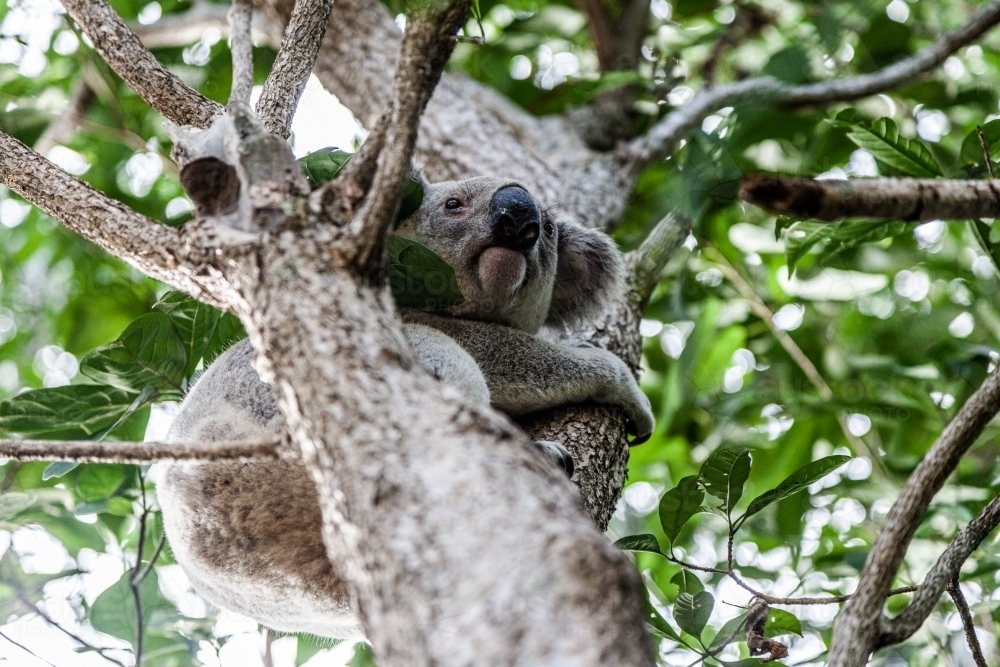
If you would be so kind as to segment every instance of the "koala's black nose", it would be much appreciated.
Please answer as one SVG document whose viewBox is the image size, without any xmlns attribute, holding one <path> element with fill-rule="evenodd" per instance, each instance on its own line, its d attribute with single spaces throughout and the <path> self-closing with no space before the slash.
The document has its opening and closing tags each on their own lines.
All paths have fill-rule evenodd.
<svg viewBox="0 0 1000 667">
<path fill-rule="evenodd" d="M 496 245 L 520 251 L 527 251 L 533 247 L 539 236 L 541 214 L 535 202 L 529 193 L 520 186 L 507 186 L 497 191 L 492 198 L 491 209 L 493 232 L 493 241 Z"/>
</svg>

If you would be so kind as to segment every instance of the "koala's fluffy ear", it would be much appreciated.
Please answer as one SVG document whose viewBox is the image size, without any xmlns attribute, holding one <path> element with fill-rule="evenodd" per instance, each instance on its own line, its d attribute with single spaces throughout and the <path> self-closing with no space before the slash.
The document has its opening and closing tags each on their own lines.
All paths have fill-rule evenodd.
<svg viewBox="0 0 1000 667">
<path fill-rule="evenodd" d="M 550 308 L 546 322 L 550 326 L 564 326 L 599 315 L 608 304 L 622 297 L 624 290 L 623 263 L 621 255 L 613 241 L 604 233 L 569 222 L 557 222 L 558 232 L 558 251 L 555 281 Z"/>
</svg>

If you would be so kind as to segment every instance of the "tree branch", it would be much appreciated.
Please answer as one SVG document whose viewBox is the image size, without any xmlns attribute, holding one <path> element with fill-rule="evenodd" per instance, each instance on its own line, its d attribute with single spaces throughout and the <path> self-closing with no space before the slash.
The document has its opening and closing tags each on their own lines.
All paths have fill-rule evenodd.
<svg viewBox="0 0 1000 667">
<path fill-rule="evenodd" d="M 863 568 L 855 594 L 835 622 L 828 667 L 861 667 L 876 646 L 881 627 L 882 607 L 890 586 L 905 555 L 908 546 L 930 502 L 986 425 L 1000 409 L 1000 372 L 993 372 L 969 399 L 930 449 L 911 476 L 892 508 Z"/>
<path fill-rule="evenodd" d="M 176 125 L 191 125 L 203 128 L 211 124 L 212 120 L 222 112 L 222 107 L 191 88 L 157 61 L 113 9 L 105 0 L 63 0 L 64 7 L 92 41 L 99 54 L 124 81 L 137 92 L 142 99 Z"/>
<path fill-rule="evenodd" d="M 659 281 L 662 270 L 688 237 L 692 228 L 692 220 L 678 211 L 670 211 L 650 232 L 639 248 L 625 255 L 626 271 L 633 298 L 638 300 L 644 307 Z"/>
<path fill-rule="evenodd" d="M 1000 496 L 992 501 L 967 525 L 958 533 L 927 574 L 917 593 L 903 612 L 891 620 L 883 620 L 881 633 L 877 643 L 879 647 L 902 642 L 918 630 L 930 614 L 942 593 L 949 588 L 965 562 L 972 553 L 1000 522 Z"/>
<path fill-rule="evenodd" d="M 62 170 L 0 129 L 0 181 L 78 234 L 148 275 L 211 304 L 226 307 L 217 295 L 218 289 L 210 289 L 219 275 L 203 266 L 202 250 L 187 246 L 185 233 L 148 219 Z M 193 267 L 184 263 L 191 258 Z"/>
<path fill-rule="evenodd" d="M 67 106 L 58 117 L 51 121 L 41 136 L 34 144 L 34 148 L 39 154 L 44 155 L 53 147 L 58 144 L 65 144 L 71 140 L 83 118 L 89 110 L 96 98 L 95 92 L 85 80 L 76 84 L 71 95 Z"/>
<path fill-rule="evenodd" d="M 292 118 L 316 59 L 332 8 L 333 0 L 297 0 L 276 59 L 266 80 L 255 110 L 264 126 L 271 132 L 285 140 L 290 135 Z"/>
<path fill-rule="evenodd" d="M 130 28 L 148 49 L 186 46 L 200 40 L 206 30 L 215 29 L 224 37 L 231 36 L 231 25 L 228 19 L 228 11 L 224 5 L 198 0 L 190 9 L 184 12 L 165 15 L 153 24 L 145 25 L 134 23 L 129 24 Z M 252 33 L 255 42 L 267 44 L 277 49 L 280 45 L 280 40 L 273 39 L 263 15 L 254 11 L 251 22 Z"/>
<path fill-rule="evenodd" d="M 957 573 L 949 584 L 947 589 L 955 604 L 961 618 L 969 647 L 977 667 L 987 667 L 987 663 L 983 654 L 981 645 L 975 631 L 975 627 L 969 606 L 961 590 Z"/>
<path fill-rule="evenodd" d="M 293 457 L 294 453 L 288 449 L 282 440 L 262 441 L 233 441 L 174 443 L 24 440 L 0 440 L 0 457 L 20 461 L 68 461 L 98 463 L 122 463 L 145 464 L 159 461 L 270 460 Z"/>
<path fill-rule="evenodd" d="M 233 79 L 230 102 L 239 101 L 249 104 L 253 83 L 253 68 L 251 22 L 252 18 L 252 0 L 234 0 L 228 16 L 231 27 L 230 44 L 232 56 L 233 74 Z"/>
<path fill-rule="evenodd" d="M 965 180 L 881 178 L 842 180 L 818 180 L 807 178 L 776 176 L 757 173 L 744 178 L 739 194 L 739 198 L 777 214 L 828 221 L 835 221 L 848 218 L 886 219 L 915 221 L 973 219 L 1000 217 L 1000 183 L 992 180 Z"/>
<path fill-rule="evenodd" d="M 357 239 L 357 266 L 366 269 L 381 261 L 387 233 L 399 207 L 411 166 L 411 160 L 416 143 L 420 118 L 438 82 L 456 43 L 455 36 L 467 17 L 471 0 L 458 0 L 433 13 L 428 10 L 426 16 L 418 13 L 408 18 L 410 22 L 404 35 L 395 77 L 392 111 L 386 130 L 383 148 L 379 153 L 371 190 L 352 224 L 352 229 Z"/>
<path fill-rule="evenodd" d="M 804 106 L 859 99 L 899 86 L 938 66 L 957 50 L 975 40 L 1000 21 L 1000 1 L 995 0 L 978 12 L 959 30 L 945 35 L 933 44 L 902 60 L 872 73 L 812 84 L 790 85 L 771 77 L 757 77 L 701 91 L 692 101 L 668 114 L 644 136 L 636 139 L 619 151 L 618 160 L 629 173 L 636 174 L 657 161 L 671 155 L 680 141 L 709 115 L 720 108 L 745 104 L 764 105 Z"/>
</svg>

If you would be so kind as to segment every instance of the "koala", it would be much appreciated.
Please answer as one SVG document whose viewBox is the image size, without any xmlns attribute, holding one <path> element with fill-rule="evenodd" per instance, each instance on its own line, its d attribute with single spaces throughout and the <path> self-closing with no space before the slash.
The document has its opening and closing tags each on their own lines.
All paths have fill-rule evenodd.
<svg viewBox="0 0 1000 667">
<path fill-rule="evenodd" d="M 542 326 L 563 327 L 596 314 L 622 290 L 621 258 L 612 241 L 602 233 L 550 217 L 521 183 L 481 176 L 457 182 L 425 184 L 422 207 L 401 224 L 397 232 L 429 246 L 452 267 L 465 301 L 436 314 L 406 308 L 401 312 L 406 333 L 421 366 L 441 380 L 462 390 L 467 397 L 514 416 L 588 400 L 623 408 L 636 443 L 647 439 L 654 425 L 650 405 L 626 364 L 606 350 L 589 347 L 572 348 L 547 342 L 536 336 Z M 291 462 L 170 463 L 161 469 L 158 496 L 171 549 L 198 592 L 213 604 L 242 613 L 279 632 L 304 632 L 337 639 L 361 639 L 361 629 L 322 541 L 319 496 L 303 467 Z M 252 369 L 253 350 L 246 341 L 234 345 L 211 365 L 185 399 L 166 439 L 171 442 L 233 440 L 274 437 L 284 425 L 272 389 Z M 569 452 L 556 443 L 535 443 L 566 466 Z"/>
</svg>

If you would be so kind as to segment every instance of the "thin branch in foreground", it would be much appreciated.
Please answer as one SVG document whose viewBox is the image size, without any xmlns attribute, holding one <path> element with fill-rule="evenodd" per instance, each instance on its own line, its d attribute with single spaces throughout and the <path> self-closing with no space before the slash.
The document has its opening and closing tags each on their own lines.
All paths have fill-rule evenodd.
<svg viewBox="0 0 1000 667">
<path fill-rule="evenodd" d="M 418 13 L 411 17 L 403 38 L 394 83 L 392 114 L 388 123 L 383 149 L 380 153 L 371 189 L 351 226 L 356 238 L 358 255 L 355 262 L 359 268 L 368 269 L 381 260 L 387 234 L 400 204 L 411 166 L 411 159 L 416 143 L 419 120 L 438 82 L 456 43 L 455 37 L 469 12 L 471 0 L 455 0 L 437 12 Z"/>
<path fill-rule="evenodd" d="M 984 656 L 979 640 L 976 634 L 975 627 L 969 606 L 962 591 L 961 590 L 957 573 L 948 585 L 947 589 L 955 604 L 963 624 L 963 626 L 967 641 L 977 667 L 987 667 L 987 663 Z"/>
<path fill-rule="evenodd" d="M 223 110 L 219 104 L 204 97 L 159 63 L 109 4 L 106 0 L 61 0 L 64 7 L 91 40 L 99 54 L 111 67 L 142 99 L 176 125 L 191 125 L 205 129 Z"/>
<path fill-rule="evenodd" d="M 284 139 L 290 135 L 292 118 L 309 76 L 312 71 L 331 12 L 333 0 L 297 0 L 278 54 L 264 85 L 262 93 L 256 107 L 256 112 L 264 126 L 272 133 Z"/>
<path fill-rule="evenodd" d="M 806 85 L 789 85 L 771 77 L 757 77 L 701 91 L 688 103 L 665 116 L 647 134 L 632 141 L 619 152 L 618 160 L 630 173 L 636 174 L 655 162 L 672 154 L 678 143 L 710 114 L 723 107 L 747 104 L 766 105 L 805 106 L 860 99 L 897 87 L 939 66 L 956 50 L 971 43 L 1000 22 L 1000 0 L 995 0 L 978 12 L 959 30 L 946 34 L 933 44 L 902 60 L 872 73 Z"/>
<path fill-rule="evenodd" d="M 927 574 L 918 592 L 905 610 L 893 619 L 883 621 L 881 634 L 878 645 L 882 646 L 898 643 L 905 640 L 918 630 L 932 611 L 937 601 L 958 574 L 962 566 L 971 554 L 1000 522 L 1000 496 L 992 501 L 968 524 L 958 533 Z"/>
<path fill-rule="evenodd" d="M 57 622 L 26 596 L 23 591 L 18 590 L 18 597 L 22 604 L 35 614 L 41 618 L 50 626 L 58 630 L 81 645 L 85 649 L 96 653 L 106 660 L 120 667 L 126 667 L 121 661 L 107 654 L 108 649 L 96 646 L 90 643 L 71 631 L 67 629 Z"/>
<path fill-rule="evenodd" d="M 229 13 L 229 20 L 231 27 L 230 43 L 233 69 L 232 86 L 229 102 L 241 101 L 249 104 L 253 81 L 253 68 L 251 23 L 253 7 L 251 0 L 234 0 Z"/>
<path fill-rule="evenodd" d="M 53 663 L 43 658 L 24 645 L 16 641 L 5 633 L 0 632 L 0 637 L 28 654 L 34 658 L 52 667 L 56 667 Z"/>
<path fill-rule="evenodd" d="M 146 464 L 161 461 L 272 460 L 294 456 L 291 449 L 287 448 L 282 440 L 264 441 L 232 441 L 181 443 L 19 440 L 0 440 L 0 457 L 21 461 L 73 461 L 77 462 Z"/>
<path fill-rule="evenodd" d="M 741 199 L 777 214 L 828 221 L 855 218 L 917 221 L 973 219 L 1000 217 L 1000 184 L 992 180 L 960 180 L 892 178 L 871 178 L 844 180 L 819 180 L 807 178 L 777 176 L 757 173 L 744 178 L 739 194 Z"/>
<path fill-rule="evenodd" d="M 96 93 L 86 81 L 80 81 L 74 88 L 66 107 L 55 119 L 51 121 L 43 133 L 34 144 L 34 148 L 39 154 L 44 155 L 57 144 L 65 144 L 71 140 L 84 117 L 96 99 Z"/>
<path fill-rule="evenodd" d="M 626 255 L 626 269 L 632 294 L 644 307 L 659 281 L 662 270 L 688 237 L 692 228 L 692 220 L 679 211 L 672 211 L 659 221 L 642 243 L 640 247 Z"/>
<path fill-rule="evenodd" d="M 910 543 L 931 501 L 957 466 L 959 462 L 1000 408 L 1000 372 L 993 372 L 962 407 L 913 472 L 893 506 L 873 546 L 863 568 L 855 594 L 835 622 L 828 667 L 855 667 L 865 663 L 870 652 L 876 648 L 882 626 L 882 606 Z"/>
</svg>

